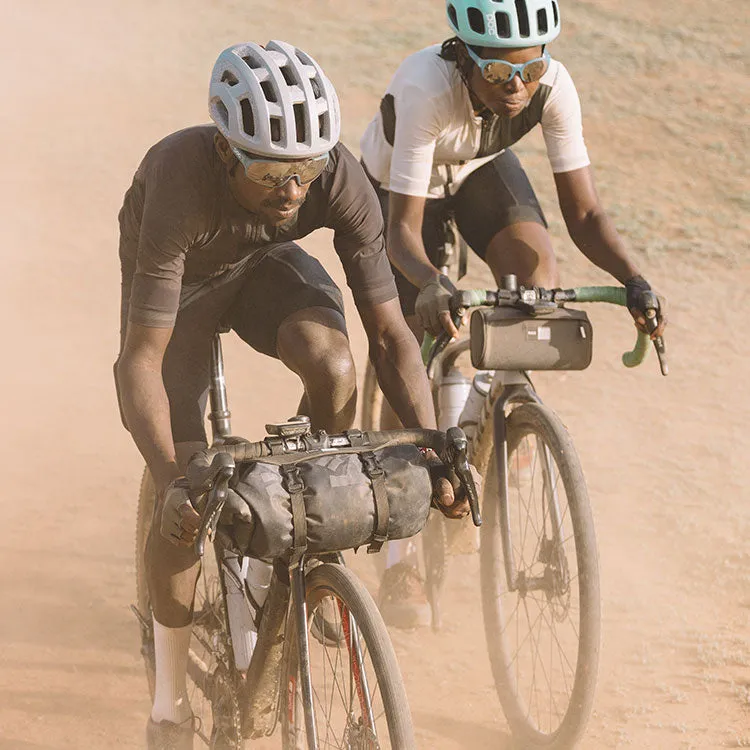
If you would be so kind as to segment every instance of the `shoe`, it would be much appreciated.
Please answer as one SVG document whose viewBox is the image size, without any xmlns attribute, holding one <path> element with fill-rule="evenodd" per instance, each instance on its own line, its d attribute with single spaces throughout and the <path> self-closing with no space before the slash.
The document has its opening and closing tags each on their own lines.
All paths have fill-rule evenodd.
<svg viewBox="0 0 750 750">
<path fill-rule="evenodd" d="M 146 730 L 147 746 L 148 750 L 193 750 L 193 745 L 195 717 L 192 717 L 186 721 L 179 724 L 167 721 L 155 722 L 149 717 Z"/>
<path fill-rule="evenodd" d="M 431 610 L 425 592 L 424 582 L 417 568 L 405 562 L 400 562 L 386 569 L 383 576 L 378 597 L 378 603 L 380 611 L 386 624 L 397 628 L 408 629 L 428 626 L 431 621 Z"/>
</svg>

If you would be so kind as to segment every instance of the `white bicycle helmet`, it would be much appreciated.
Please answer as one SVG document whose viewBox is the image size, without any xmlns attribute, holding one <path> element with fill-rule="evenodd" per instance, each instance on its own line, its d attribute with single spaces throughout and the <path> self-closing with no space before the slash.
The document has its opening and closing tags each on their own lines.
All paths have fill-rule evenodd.
<svg viewBox="0 0 750 750">
<path fill-rule="evenodd" d="M 446 8 L 449 24 L 457 36 L 466 44 L 483 47 L 517 48 L 530 47 L 548 44 L 560 34 L 560 15 L 557 0 L 447 0 Z"/>
<path fill-rule="evenodd" d="M 251 42 L 233 46 L 220 53 L 212 71 L 209 94 L 209 113 L 216 126 L 232 145 L 258 156 L 276 159 L 302 159 L 319 156 L 331 150 L 340 138 L 340 109 L 335 89 L 320 67 L 309 55 L 290 44 L 273 40 L 264 47 Z"/>
</svg>

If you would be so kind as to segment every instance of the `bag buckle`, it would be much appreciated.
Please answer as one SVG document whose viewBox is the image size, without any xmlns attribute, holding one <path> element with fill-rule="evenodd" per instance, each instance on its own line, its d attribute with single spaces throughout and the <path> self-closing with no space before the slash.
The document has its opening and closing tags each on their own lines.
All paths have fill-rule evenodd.
<svg viewBox="0 0 750 750">
<path fill-rule="evenodd" d="M 302 494 L 304 492 L 305 486 L 302 480 L 299 469 L 296 465 L 282 465 L 282 472 L 284 475 L 284 483 L 287 491 L 290 495 L 298 493 Z"/>
<path fill-rule="evenodd" d="M 377 458 L 372 452 L 361 453 L 360 456 L 365 472 L 370 479 L 374 479 L 376 477 L 384 476 L 384 471 Z"/>
</svg>

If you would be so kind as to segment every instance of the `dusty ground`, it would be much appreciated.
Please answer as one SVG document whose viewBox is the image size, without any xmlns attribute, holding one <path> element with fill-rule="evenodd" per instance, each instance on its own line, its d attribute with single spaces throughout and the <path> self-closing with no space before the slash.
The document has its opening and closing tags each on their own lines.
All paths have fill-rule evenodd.
<svg viewBox="0 0 750 750">
<path fill-rule="evenodd" d="M 0 109 L 1 303 L 5 362 L 0 375 L 4 417 L 0 549 L 0 750 L 139 748 L 148 707 L 138 652 L 137 628 L 127 606 L 134 598 L 132 546 L 140 458 L 119 424 L 111 382 L 111 364 L 116 354 L 119 296 L 115 213 L 143 151 L 161 136 L 185 125 L 204 121 L 207 77 L 217 51 L 236 40 L 286 37 L 317 55 L 339 88 L 346 120 L 346 142 L 354 146 L 390 74 L 404 54 L 446 36 L 438 0 L 412 2 L 304 0 L 296 3 L 172 0 L 107 3 L 0 2 L 5 103 Z M 665 2 L 568 1 L 563 9 L 566 29 L 552 51 L 570 68 L 582 94 L 588 143 L 603 199 L 640 257 L 646 273 L 671 300 L 670 378 L 662 379 L 653 360 L 636 373 L 620 368 L 617 356 L 633 334 L 622 312 L 596 310 L 596 360 L 588 372 L 539 378 L 542 395 L 562 415 L 576 441 L 590 485 L 600 547 L 604 623 L 602 667 L 594 715 L 582 749 L 629 747 L 661 750 L 750 746 L 750 495 L 748 491 L 749 353 L 748 172 L 747 8 L 736 0 Z M 451 621 L 446 634 L 395 634 L 422 748 L 508 748 L 509 738 L 490 681 L 480 629 L 474 560 L 456 560 L 446 599 Z M 300 392 L 295 380 L 278 365 L 228 342 L 231 399 L 237 431 L 255 438 L 264 423 L 291 414 Z M 532 136 L 518 150 L 529 169 L 557 237 L 565 283 L 579 284 L 604 278 L 581 259 L 563 232 L 540 139 Z M 342 279 L 327 234 L 305 243 Z M 358 362 L 365 357 L 361 330 L 353 313 L 349 319 Z"/>
</svg>

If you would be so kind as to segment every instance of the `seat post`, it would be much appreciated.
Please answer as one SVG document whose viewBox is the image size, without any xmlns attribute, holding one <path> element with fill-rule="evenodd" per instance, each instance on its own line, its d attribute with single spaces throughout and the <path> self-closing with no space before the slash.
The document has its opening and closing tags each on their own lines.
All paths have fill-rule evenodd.
<svg viewBox="0 0 750 750">
<path fill-rule="evenodd" d="M 218 331 L 214 336 L 212 343 L 210 369 L 210 382 L 209 391 L 211 411 L 209 417 L 212 427 L 213 442 L 220 442 L 231 434 L 231 413 L 228 408 L 227 394 L 221 340 Z"/>
</svg>

